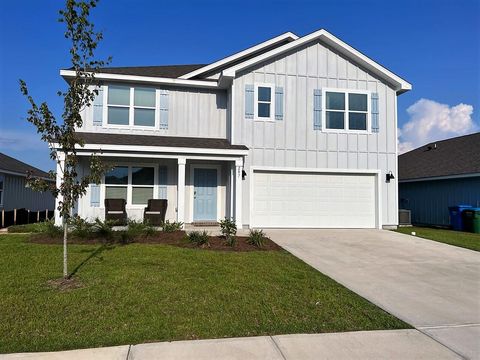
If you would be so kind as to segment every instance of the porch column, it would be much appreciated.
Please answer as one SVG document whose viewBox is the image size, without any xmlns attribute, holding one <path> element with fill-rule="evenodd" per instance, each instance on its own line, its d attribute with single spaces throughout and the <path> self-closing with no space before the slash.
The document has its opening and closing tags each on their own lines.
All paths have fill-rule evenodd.
<svg viewBox="0 0 480 360">
<path fill-rule="evenodd" d="M 177 192 L 177 221 L 185 223 L 185 172 L 186 158 L 181 156 L 178 160 L 178 169 Z"/>
<path fill-rule="evenodd" d="M 235 161 L 235 221 L 238 229 L 242 229 L 243 224 L 242 221 L 242 201 L 243 203 L 242 194 L 242 179 L 243 161 L 244 160 L 240 159 Z"/>
<path fill-rule="evenodd" d="M 65 154 L 60 152 L 58 154 L 58 159 L 56 169 L 56 185 L 57 189 L 59 189 L 63 180 L 63 171 L 65 163 Z M 54 211 L 55 217 L 55 225 L 57 226 L 61 226 L 62 224 L 62 217 L 60 216 L 60 212 L 58 209 L 59 203 L 63 200 L 63 196 L 60 194 L 56 197 L 55 202 L 55 207 Z"/>
</svg>

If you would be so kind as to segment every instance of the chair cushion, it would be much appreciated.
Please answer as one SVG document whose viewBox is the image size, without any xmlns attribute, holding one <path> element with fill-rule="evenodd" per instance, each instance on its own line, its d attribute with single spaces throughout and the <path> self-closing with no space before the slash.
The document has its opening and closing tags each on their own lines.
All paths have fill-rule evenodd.
<svg viewBox="0 0 480 360">
<path fill-rule="evenodd" d="M 145 214 L 159 214 L 162 212 L 158 211 L 145 211 Z"/>
<path fill-rule="evenodd" d="M 125 212 L 121 211 L 107 211 L 108 214 L 122 214 Z"/>
</svg>

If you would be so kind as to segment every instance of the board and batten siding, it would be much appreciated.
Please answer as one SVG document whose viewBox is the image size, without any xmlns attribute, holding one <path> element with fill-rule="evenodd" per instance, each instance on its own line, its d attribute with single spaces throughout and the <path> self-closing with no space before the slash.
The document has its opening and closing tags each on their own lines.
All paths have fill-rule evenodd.
<svg viewBox="0 0 480 360">
<path fill-rule="evenodd" d="M 235 106 L 233 144 L 243 144 L 250 148 L 250 153 L 246 160 L 247 170 L 251 165 L 283 167 L 345 169 L 380 169 L 382 173 L 382 209 L 384 225 L 397 225 L 398 214 L 397 181 L 385 182 L 385 173 L 391 171 L 397 176 L 397 147 L 396 93 L 389 85 L 343 57 L 327 46 L 317 41 L 309 44 L 290 53 L 251 68 L 239 75 L 234 81 Z M 364 90 L 379 93 L 379 133 L 359 134 L 355 133 L 327 132 L 313 129 L 313 91 L 322 88 L 330 88 Z M 271 83 L 284 88 L 284 121 L 267 122 L 245 119 L 244 94 L 245 84 Z M 244 219 L 248 219 L 249 197 L 244 195 L 243 211 Z M 243 186 L 247 192 L 250 186 L 248 176 Z"/>
<path fill-rule="evenodd" d="M 111 128 L 107 126 L 93 126 L 93 105 L 83 111 L 82 116 L 84 120 L 84 124 L 79 131 L 90 132 L 121 133 L 152 135 L 217 138 L 225 138 L 227 134 L 226 114 L 227 110 L 227 93 L 223 90 L 218 90 L 187 88 L 183 88 L 161 87 L 161 89 L 168 90 L 168 129 L 163 129 L 155 128 L 149 129 L 126 126 L 123 129 L 118 126 Z M 147 87 L 143 85 L 137 85 L 140 87 Z M 136 86 L 127 84 L 126 86 Z"/>
<path fill-rule="evenodd" d="M 3 205 L 0 205 L 0 210 L 11 211 L 9 210 L 25 208 L 32 211 L 47 210 L 54 210 L 55 206 L 55 200 L 53 196 L 50 192 L 42 192 L 34 191 L 30 188 L 26 187 L 26 177 L 9 174 L 3 174 L 4 178 Z"/>
<path fill-rule="evenodd" d="M 450 224 L 448 207 L 458 205 L 470 205 L 476 207 L 480 207 L 480 176 L 478 177 L 464 178 L 407 182 L 401 182 L 399 185 L 399 202 L 400 208 L 411 210 L 411 220 L 413 224 L 426 225 L 449 226 Z"/>
</svg>

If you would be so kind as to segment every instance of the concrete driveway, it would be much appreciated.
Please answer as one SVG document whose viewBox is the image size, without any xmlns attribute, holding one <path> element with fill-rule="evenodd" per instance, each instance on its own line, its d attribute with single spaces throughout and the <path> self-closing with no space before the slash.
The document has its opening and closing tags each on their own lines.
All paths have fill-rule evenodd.
<svg viewBox="0 0 480 360">
<path fill-rule="evenodd" d="M 480 359 L 480 253 L 465 249 L 384 230 L 299 230 L 270 230 L 266 233 L 276 242 L 294 255 L 385 310 L 414 326 L 419 330 L 466 358 Z"/>
</svg>

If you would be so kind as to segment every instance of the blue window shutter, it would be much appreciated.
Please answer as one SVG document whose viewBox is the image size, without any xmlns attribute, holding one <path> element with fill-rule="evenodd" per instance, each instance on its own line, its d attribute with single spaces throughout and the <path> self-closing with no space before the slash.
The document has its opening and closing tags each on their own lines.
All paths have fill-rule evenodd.
<svg viewBox="0 0 480 360">
<path fill-rule="evenodd" d="M 248 119 L 253 119 L 254 117 L 254 86 L 250 84 L 246 84 L 245 87 L 245 118 Z"/>
<path fill-rule="evenodd" d="M 161 89 L 160 92 L 160 123 L 159 125 L 160 129 L 168 129 L 168 122 L 169 102 L 169 95 L 168 90 Z"/>
<path fill-rule="evenodd" d="M 158 198 L 161 199 L 167 199 L 167 167 L 165 166 L 160 166 L 159 169 L 159 191 Z"/>
<path fill-rule="evenodd" d="M 99 126 L 100 125 L 101 126 L 103 122 L 103 86 L 98 87 L 98 95 L 95 97 L 93 105 L 93 125 Z"/>
<path fill-rule="evenodd" d="M 313 104 L 314 108 L 313 119 L 313 126 L 314 130 L 321 130 L 322 128 L 322 93 L 321 89 L 314 89 L 314 99 Z"/>
<path fill-rule="evenodd" d="M 276 87 L 275 90 L 275 119 L 278 120 L 283 120 L 283 105 L 284 99 L 283 87 Z"/>
<path fill-rule="evenodd" d="M 90 205 L 93 207 L 99 207 L 100 205 L 100 185 L 98 184 L 91 183 L 90 186 Z"/>
<path fill-rule="evenodd" d="M 371 119 L 372 123 L 371 128 L 372 128 L 372 132 L 378 133 L 379 131 L 379 109 L 378 102 L 379 100 L 378 93 L 372 93 L 371 96 Z"/>
</svg>

